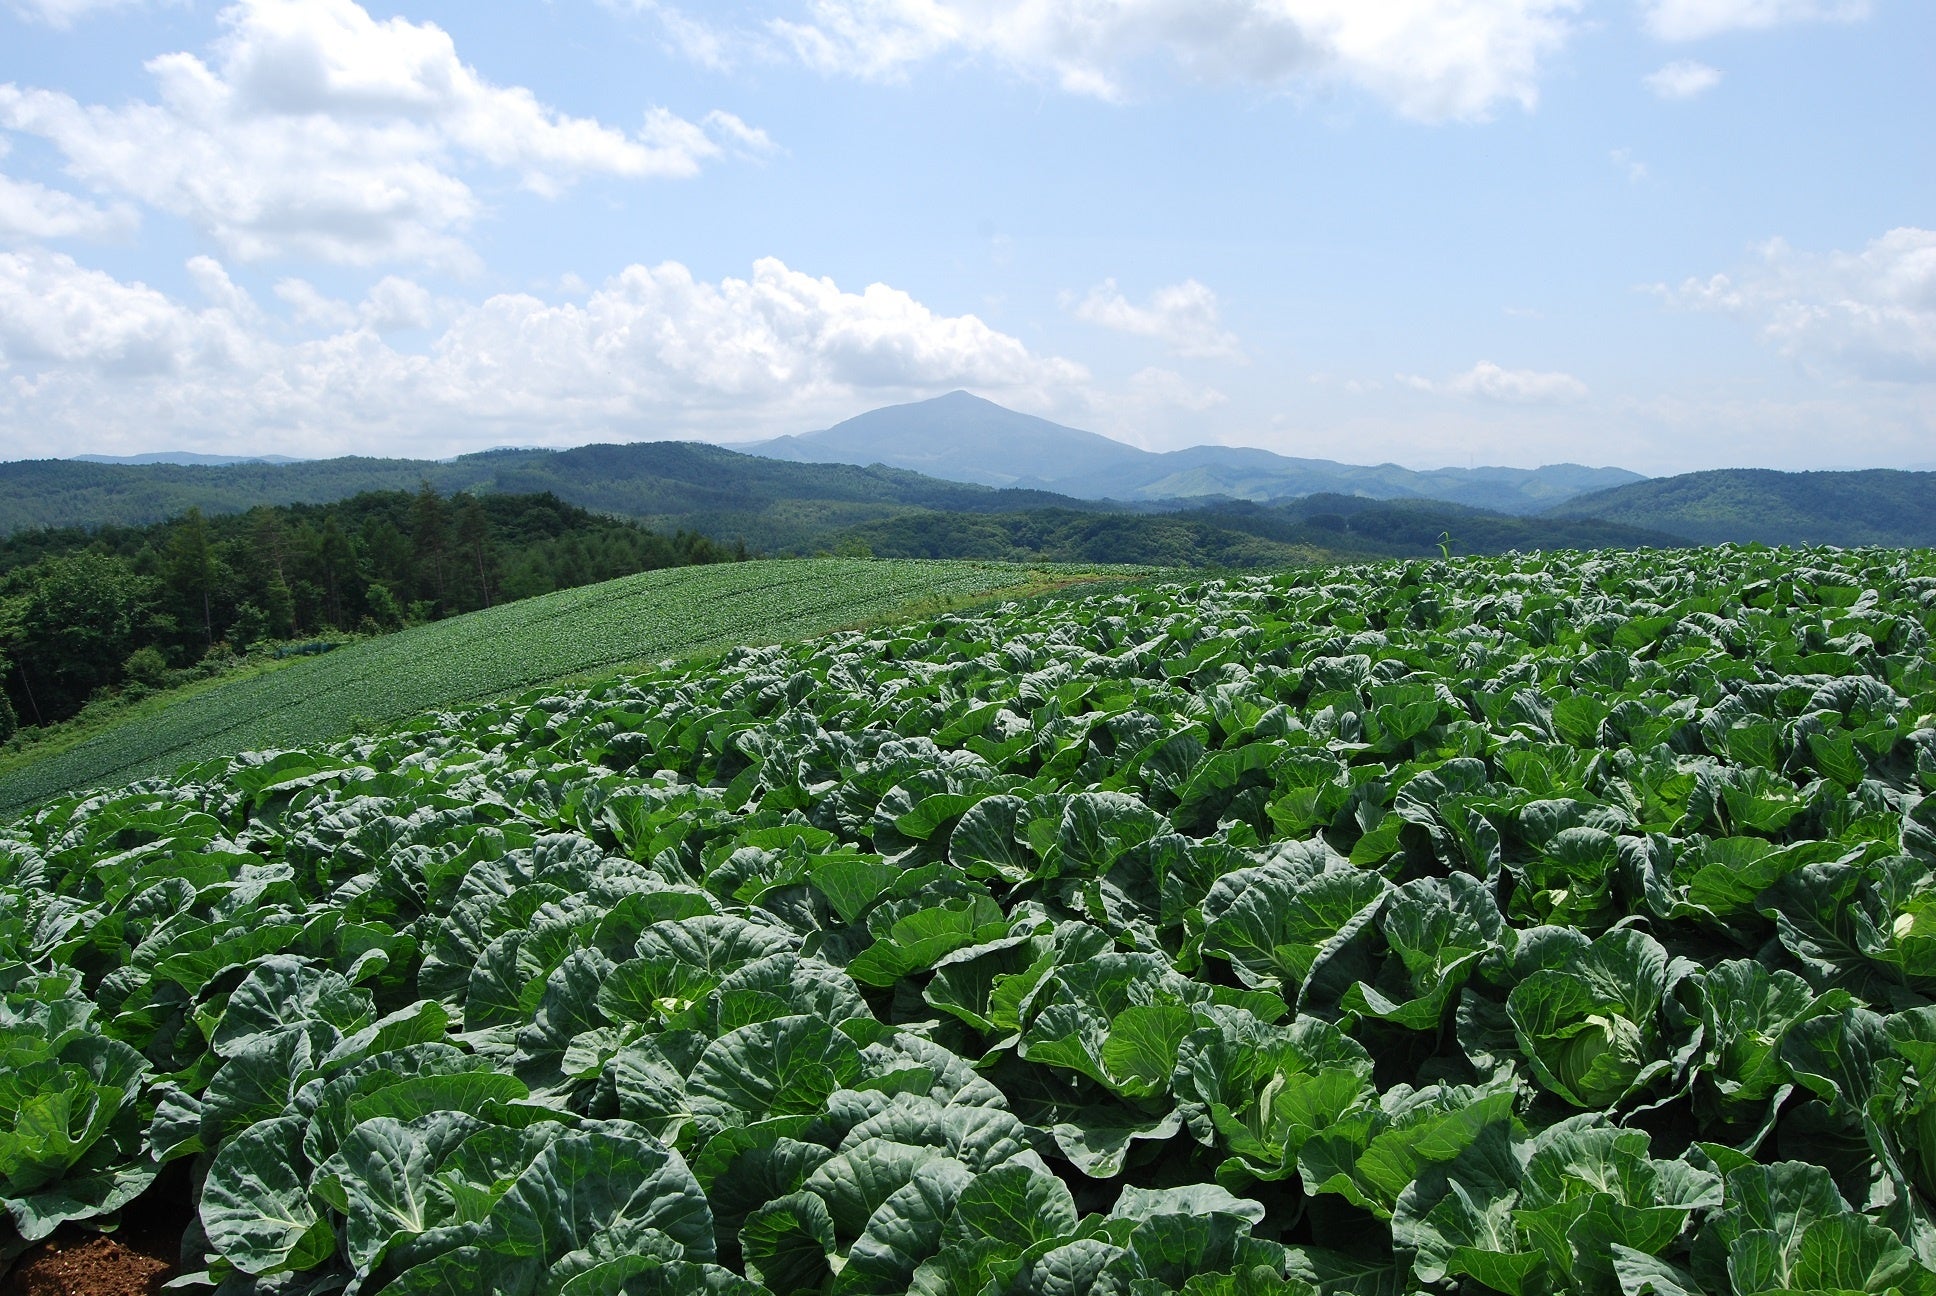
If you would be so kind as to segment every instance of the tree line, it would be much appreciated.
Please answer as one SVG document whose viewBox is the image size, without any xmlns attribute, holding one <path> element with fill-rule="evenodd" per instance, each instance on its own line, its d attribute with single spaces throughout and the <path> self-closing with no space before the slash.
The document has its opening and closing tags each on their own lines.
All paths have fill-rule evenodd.
<svg viewBox="0 0 1936 1296">
<path fill-rule="evenodd" d="M 17 533 L 0 541 L 0 740 L 22 725 L 50 725 L 71 717 L 92 699 L 134 685 L 149 689 L 195 664 L 238 656 L 259 645 L 345 633 L 380 633 L 505 602 L 660 568 L 746 559 L 745 544 L 724 545 L 686 530 L 664 535 L 638 522 L 593 514 L 548 494 L 442 496 L 426 482 L 416 491 L 367 492 L 329 505 L 260 506 L 235 515 L 206 516 L 196 507 L 169 521 L 145 526 L 41 529 Z"/>
</svg>

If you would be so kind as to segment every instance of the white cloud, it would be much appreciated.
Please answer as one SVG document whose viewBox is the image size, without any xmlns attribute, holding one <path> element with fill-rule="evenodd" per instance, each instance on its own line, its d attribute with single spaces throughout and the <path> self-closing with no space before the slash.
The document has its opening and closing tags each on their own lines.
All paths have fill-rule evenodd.
<svg viewBox="0 0 1936 1296">
<path fill-rule="evenodd" d="M 1759 30 L 1795 22 L 1820 20 L 1855 21 L 1867 17 L 1871 7 L 1868 0 L 1643 0 L 1644 23 L 1650 34 L 1665 41 L 1688 41 L 1737 30 Z"/>
<path fill-rule="evenodd" d="M 1693 98 L 1715 87 L 1723 79 L 1721 71 L 1709 65 L 1693 60 L 1679 60 L 1667 64 L 1643 79 L 1643 83 L 1655 96 L 1664 100 L 1684 100 Z"/>
<path fill-rule="evenodd" d="M 1670 303 L 1686 308 L 1724 312 L 1753 325 L 1764 339 L 1805 364 L 1825 363 L 1873 379 L 1922 382 L 1936 381 L 1936 230 L 1905 227 L 1889 231 L 1859 252 L 1800 253 L 1777 239 L 1760 249 L 1758 263 L 1736 274 L 1688 280 L 1677 288 L 1655 287 Z"/>
<path fill-rule="evenodd" d="M 187 261 L 186 266 L 191 281 L 209 304 L 240 322 L 256 325 L 262 321 L 262 313 L 247 291 L 233 282 L 224 266 L 213 258 L 199 254 Z"/>
<path fill-rule="evenodd" d="M 428 291 L 413 281 L 396 276 L 386 276 L 372 288 L 358 314 L 363 326 L 381 335 L 414 329 L 429 328 L 433 321 L 433 303 Z"/>
<path fill-rule="evenodd" d="M 1137 305 L 1128 300 L 1113 279 L 1107 279 L 1072 306 L 1076 318 L 1109 329 L 1158 340 L 1179 355 L 1196 358 L 1243 358 L 1236 336 L 1222 327 L 1217 294 L 1194 278 L 1155 290 L 1147 305 Z"/>
<path fill-rule="evenodd" d="M 289 306 L 295 323 L 304 328 L 344 329 L 355 323 L 358 317 L 356 309 L 348 303 L 327 296 L 307 281 L 299 278 L 289 278 L 278 281 L 274 287 L 275 295 Z"/>
<path fill-rule="evenodd" d="M 1617 148 L 1610 151 L 1610 161 L 1625 174 L 1630 183 L 1639 183 L 1647 179 L 1649 174 L 1646 164 L 1634 158 L 1630 150 L 1626 148 Z"/>
<path fill-rule="evenodd" d="M 130 205 L 119 203 L 104 207 L 59 190 L 0 174 L 0 239 L 29 239 L 38 241 L 66 239 L 105 241 L 130 236 L 139 225 L 139 215 Z"/>
<path fill-rule="evenodd" d="M 33 248 L 0 255 L 0 368 L 50 367 L 75 374 L 91 385 L 105 375 L 121 378 L 179 375 L 196 368 L 206 372 L 232 370 L 237 357 L 254 350 L 232 314 L 219 308 L 191 311 L 141 283 L 125 283 L 99 271 L 84 268 L 64 254 Z"/>
<path fill-rule="evenodd" d="M 606 8 L 649 14 L 658 20 L 669 48 L 695 64 L 713 71 L 728 71 L 736 64 L 735 46 L 744 43 L 740 39 L 705 22 L 690 17 L 672 5 L 653 0 L 599 0 Z"/>
<path fill-rule="evenodd" d="M 525 88 L 492 85 L 459 59 L 450 36 L 435 25 L 374 19 L 353 0 L 246 0 L 225 10 L 210 62 L 185 52 L 150 60 L 158 100 L 113 107 L 84 105 L 63 93 L 0 84 L 0 125 L 49 139 L 64 155 L 69 173 L 99 189 L 116 190 L 194 223 L 242 261 L 294 254 L 354 265 L 399 259 L 461 265 L 469 259 L 459 237 L 482 208 L 459 169 L 477 163 L 511 172 L 532 192 L 552 196 L 583 175 L 685 178 L 726 150 L 759 151 L 771 146 L 762 133 L 721 112 L 699 124 L 654 108 L 635 133 L 549 108 Z"/>
<path fill-rule="evenodd" d="M 78 20 L 104 10 L 133 7 L 145 3 L 145 0 L 9 0 L 9 7 L 24 17 L 41 22 L 58 29 L 68 29 Z"/>
<path fill-rule="evenodd" d="M 764 157 L 778 151 L 778 147 L 765 130 L 749 125 L 736 115 L 722 110 L 713 110 L 706 115 L 704 121 L 714 134 L 722 137 L 734 145 L 742 156 L 757 158 Z"/>
<path fill-rule="evenodd" d="M 1567 373 L 1506 369 L 1490 361 L 1480 361 L 1469 370 L 1441 383 L 1415 375 L 1395 375 L 1400 383 L 1419 391 L 1512 404 L 1537 404 L 1556 403 L 1581 399 L 1588 395 L 1588 388 L 1581 380 Z"/>
<path fill-rule="evenodd" d="M 831 74 L 899 80 L 916 65 L 951 52 L 982 57 L 1073 93 L 1109 99 L 1125 98 L 1150 66 L 1168 67 L 1189 79 L 1276 89 L 1342 83 L 1370 93 L 1407 117 L 1429 121 L 1485 118 L 1502 104 L 1534 105 L 1542 66 L 1567 40 L 1583 0 L 1151 0 L 803 0 L 801 16 L 771 20 L 758 40 L 703 22 L 659 0 L 631 0 L 631 6 L 658 15 L 672 43 L 703 62 L 730 62 L 734 46 L 758 45 Z"/>
<path fill-rule="evenodd" d="M 191 308 L 141 284 L 126 284 L 51 251 L 0 256 L 0 372 L 0 424 L 76 445 L 108 444 L 130 427 L 211 444 L 270 436 L 288 452 L 446 453 L 494 441 L 565 443 L 687 434 L 798 431 L 818 417 L 853 413 L 853 407 L 965 387 L 1043 409 L 1087 388 L 1087 370 L 1065 359 L 1041 356 L 972 315 L 947 316 L 884 284 L 853 292 L 766 258 L 746 277 L 700 282 L 682 264 L 633 265 L 591 291 L 555 305 L 525 294 L 502 294 L 474 303 L 433 302 L 420 286 L 394 277 L 380 281 L 359 306 L 332 300 L 302 280 L 284 279 L 274 291 L 308 335 L 289 341 L 290 322 L 266 321 L 216 262 L 200 258 L 189 270 L 208 307 Z M 424 349 L 398 350 L 383 334 L 428 326 L 434 334 Z M 46 453 L 46 445 L 10 443 L 0 436 L 0 454 Z"/>
</svg>

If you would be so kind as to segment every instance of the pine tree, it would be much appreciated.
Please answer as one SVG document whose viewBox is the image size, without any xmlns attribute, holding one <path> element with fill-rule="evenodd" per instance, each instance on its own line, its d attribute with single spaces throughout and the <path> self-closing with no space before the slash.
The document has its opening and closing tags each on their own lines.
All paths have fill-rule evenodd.
<svg viewBox="0 0 1936 1296">
<path fill-rule="evenodd" d="M 268 634 L 274 639 L 287 639 L 292 637 L 296 630 L 295 603 L 293 592 L 279 571 L 273 571 L 265 590 L 265 612 Z"/>
<path fill-rule="evenodd" d="M 457 533 L 458 547 L 475 567 L 482 607 L 488 608 L 492 605 L 488 571 L 488 550 L 490 546 L 490 523 L 481 505 L 474 497 L 464 495 L 458 512 Z"/>
<path fill-rule="evenodd" d="M 441 604 L 445 598 L 445 569 L 448 544 L 448 525 L 443 502 L 429 482 L 424 480 L 411 506 L 411 539 L 418 573 L 417 590 L 420 597 L 433 598 Z"/>
<path fill-rule="evenodd" d="M 167 583 L 175 602 L 203 626 L 204 648 L 213 646 L 212 604 L 215 580 L 215 563 L 205 519 L 199 507 L 190 507 L 170 537 Z"/>
<path fill-rule="evenodd" d="M 333 511 L 326 516 L 318 552 L 318 566 L 323 576 L 331 623 L 346 630 L 353 622 L 344 603 L 344 592 L 355 575 L 355 552 Z"/>
<path fill-rule="evenodd" d="M 251 510 L 251 554 L 258 565 L 256 570 L 265 576 L 264 584 L 279 582 L 286 586 L 288 577 L 285 567 L 287 541 L 279 514 L 275 509 L 265 506 L 258 506 Z"/>
</svg>

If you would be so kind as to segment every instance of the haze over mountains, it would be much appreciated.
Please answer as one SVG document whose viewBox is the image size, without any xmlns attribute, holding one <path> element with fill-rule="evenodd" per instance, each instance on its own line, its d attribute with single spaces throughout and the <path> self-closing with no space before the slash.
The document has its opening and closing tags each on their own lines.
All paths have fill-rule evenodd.
<svg viewBox="0 0 1936 1296">
<path fill-rule="evenodd" d="M 1285 456 L 1257 448 L 1205 445 L 1164 453 L 1145 451 L 1110 438 L 1017 412 L 960 390 L 931 400 L 873 410 L 819 432 L 733 446 L 744 452 L 796 462 L 882 464 L 951 480 L 1053 491 L 1078 498 L 1132 501 L 1197 500 L 1214 497 L 1263 501 L 1332 493 L 1382 499 L 1432 499 L 1522 515 L 1537 512 L 1570 497 L 1643 480 L 1642 475 L 1622 469 L 1553 465 L 1530 470 L 1490 467 L 1419 472 L 1394 465 L 1364 466 Z"/>
<path fill-rule="evenodd" d="M 780 554 L 844 549 L 899 556 L 1068 557 L 1074 560 L 1245 565 L 1294 560 L 1298 553 L 1429 554 L 1448 531 L 1458 552 L 1742 542 L 1936 545 L 1936 473 L 1896 471 L 1794 473 L 1741 469 L 1650 479 L 1617 468 L 1447 469 L 1427 472 L 1292 458 L 1257 449 L 1205 446 L 1160 455 L 956 393 L 871 412 L 819 432 L 731 449 L 709 444 L 665 441 L 550 449 L 504 448 L 438 461 L 357 458 L 299 461 L 159 454 L 128 462 L 47 460 L 0 463 L 0 536 L 35 528 L 146 524 L 179 515 L 192 505 L 215 514 L 280 503 L 328 504 L 370 490 L 413 490 L 426 481 L 440 492 L 552 493 L 569 503 Z"/>
<path fill-rule="evenodd" d="M 289 464 L 308 461 L 299 458 L 279 455 L 241 456 L 218 455 L 183 451 L 162 451 L 123 456 L 94 455 L 88 454 L 73 456 L 74 461 L 92 463 L 134 465 L 168 464 L 182 466 L 227 466 L 246 463 Z"/>
</svg>

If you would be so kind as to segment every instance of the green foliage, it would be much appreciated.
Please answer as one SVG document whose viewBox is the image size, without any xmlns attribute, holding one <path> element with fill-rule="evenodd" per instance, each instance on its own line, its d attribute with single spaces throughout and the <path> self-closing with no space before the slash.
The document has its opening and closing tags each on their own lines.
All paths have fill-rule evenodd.
<svg viewBox="0 0 1936 1296">
<path fill-rule="evenodd" d="M 134 787 L 50 802 L 0 832 L 0 1250 L 73 1220 L 107 1221 L 171 1162 L 198 1185 L 187 1266 L 226 1294 L 325 1291 L 968 1293 L 1734 1296 L 1809 1292 L 1936 1296 L 1936 801 L 1936 565 L 1927 553 L 1726 551 L 1445 561 L 1143 586 L 733 652 L 575 690 L 550 687 L 339 742 L 210 761 Z M 799 564 L 820 596 L 889 563 Z"/>
<path fill-rule="evenodd" d="M 1065 496 L 1030 490 L 998 491 L 895 469 L 786 463 L 696 443 L 652 442 L 627 445 L 592 445 L 564 451 L 494 450 L 442 462 L 348 458 L 282 465 L 242 464 L 213 467 L 115 465 L 53 460 L 0 464 L 0 512 L 13 528 L 144 526 L 198 507 L 211 517 L 267 505 L 330 505 L 371 491 L 400 495 L 407 504 L 426 483 L 446 498 L 468 492 L 488 509 L 494 496 L 551 494 L 582 509 L 640 519 L 674 530 L 704 522 L 708 535 L 743 535 L 751 545 L 770 551 L 810 550 L 833 531 L 910 509 L 999 513 L 1075 504 Z"/>
<path fill-rule="evenodd" d="M 131 682 L 151 688 L 159 687 L 163 683 L 168 667 L 167 659 L 159 648 L 149 644 L 130 654 L 123 666 L 123 675 Z"/>
<path fill-rule="evenodd" d="M 400 535 L 441 537 L 420 554 L 407 544 L 411 597 L 468 584 L 476 552 L 464 535 L 466 507 L 456 499 L 547 493 L 582 508 L 641 520 L 667 534 L 683 530 L 737 539 L 766 554 L 907 557 L 1262 567 L 1336 554 L 1430 556 L 1439 532 L 1450 529 L 1470 552 L 1678 544 L 1683 531 L 1520 515 L 1626 474 L 1558 465 L 1529 474 L 1416 473 L 1391 466 L 1282 474 L 1164 474 L 1172 501 L 1123 505 L 1106 500 L 1145 499 L 1147 478 L 1090 481 L 1068 488 L 1106 501 L 1026 489 L 994 489 L 881 466 L 784 462 L 691 443 L 653 442 L 572 449 L 492 451 L 441 463 L 354 459 L 280 465 L 140 466 L 44 462 L 0 465 L 0 513 L 23 527 L 132 525 L 177 515 L 194 503 L 212 515 L 295 501 L 316 506 L 374 490 L 414 500 L 427 484 L 447 500 L 440 517 L 405 505 L 389 520 Z M 400 572 L 385 570 L 380 577 L 396 586 Z"/>
<path fill-rule="evenodd" d="M 185 762 L 226 757 L 246 748 L 300 745 L 336 739 L 355 729 L 519 690 L 537 683 L 632 661 L 815 633 L 877 617 L 910 604 L 1028 586 L 1037 574 L 1006 565 L 804 560 L 678 568 L 510 603 L 339 648 L 265 674 L 226 680 L 181 699 L 160 713 L 110 728 L 72 747 L 0 774 L 0 807 L 13 807 L 62 792 L 167 773 Z"/>
<path fill-rule="evenodd" d="M 1 686 L 42 725 L 72 717 L 96 692 L 130 681 L 153 689 L 168 665 L 189 666 L 221 643 L 240 653 L 267 637 L 395 630 L 404 625 L 407 598 L 414 623 L 648 570 L 729 560 L 737 554 L 692 533 L 662 535 L 635 523 L 594 515 L 546 495 L 442 499 L 426 486 L 416 494 L 364 494 L 330 507 L 260 507 L 245 515 L 207 518 L 195 507 L 173 521 L 139 528 L 21 532 L 0 542 L 0 597 L 16 605 L 12 617 L 0 617 L 0 643 L 11 647 L 21 669 Z M 152 649 L 165 658 L 161 669 L 140 655 L 137 675 L 124 671 L 129 649 Z M 459 522 L 453 532 L 445 516 L 454 505 Z"/>
<path fill-rule="evenodd" d="M 1309 545 L 1343 553 L 1401 557 L 1453 557 L 1453 552 L 1497 555 L 1512 551 L 1660 547 L 1685 545 L 1685 536 L 1665 519 L 1649 526 L 1587 514 L 1509 514 L 1432 499 L 1376 499 L 1334 494 L 1316 494 L 1270 502 L 1224 501 L 1208 503 L 1184 516 L 1221 528 L 1288 545 Z"/>
<path fill-rule="evenodd" d="M 1879 469 L 1841 472 L 1784 472 L 1762 469 L 1724 469 L 1637 482 L 1567 500 L 1549 511 L 1548 518 L 1587 519 L 1670 532 L 1700 543 L 1735 543 L 1930 546 L 1936 543 L 1936 473 Z"/>
<path fill-rule="evenodd" d="M 27 713 L 41 723 L 71 714 L 94 691 L 115 682 L 128 655 L 152 632 L 155 585 L 118 556 L 83 550 L 46 559 L 25 579 L 18 573 L 0 585 L 0 598 L 12 606 L 0 623 L 15 670 L 12 684 Z"/>
</svg>

